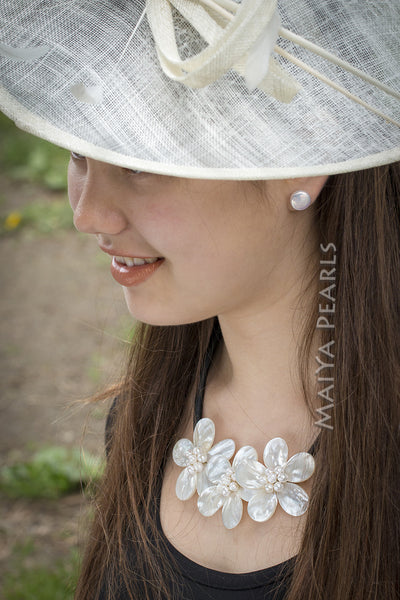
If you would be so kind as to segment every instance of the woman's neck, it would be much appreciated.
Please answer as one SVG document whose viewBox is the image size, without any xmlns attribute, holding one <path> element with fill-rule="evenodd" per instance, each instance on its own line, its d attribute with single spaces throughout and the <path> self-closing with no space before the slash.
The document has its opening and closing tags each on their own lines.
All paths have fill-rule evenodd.
<svg viewBox="0 0 400 600">
<path fill-rule="evenodd" d="M 301 329 L 314 294 L 318 293 L 314 285 L 299 303 L 298 289 L 293 286 L 265 308 L 246 315 L 223 315 L 219 317 L 223 340 L 217 352 L 213 366 L 210 370 L 204 402 L 203 416 L 209 416 L 215 421 L 219 437 L 234 437 L 238 443 L 265 445 L 267 439 L 278 436 L 284 437 L 290 445 L 302 445 L 302 449 L 315 439 L 318 433 L 303 397 L 297 363 L 297 353 L 301 335 Z M 314 354 L 317 354 L 318 341 L 317 335 L 314 344 L 315 351 L 310 356 L 310 367 L 315 364 Z"/>
</svg>

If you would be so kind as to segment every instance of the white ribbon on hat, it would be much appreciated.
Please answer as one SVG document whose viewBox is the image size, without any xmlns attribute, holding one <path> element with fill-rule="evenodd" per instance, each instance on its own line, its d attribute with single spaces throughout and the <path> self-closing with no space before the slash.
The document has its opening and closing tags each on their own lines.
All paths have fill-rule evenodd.
<svg viewBox="0 0 400 600">
<path fill-rule="evenodd" d="M 162 69 L 169 78 L 182 83 L 191 88 L 199 88 L 215 82 L 231 68 L 244 76 L 250 92 L 257 87 L 282 102 L 290 102 L 301 87 L 297 81 L 281 67 L 270 55 L 275 45 L 280 24 L 276 0 L 245 0 L 240 4 L 233 3 L 232 0 L 219 1 L 220 9 L 217 13 L 210 2 L 194 0 L 147 0 L 146 7 L 147 16 L 153 35 L 158 56 Z M 189 22 L 209 45 L 196 55 L 181 60 L 176 40 L 174 25 L 173 7 Z M 235 6 L 234 15 L 226 10 L 231 4 Z M 229 16 L 227 20 L 222 17 L 224 13 Z M 224 27 L 221 24 L 223 20 L 227 21 Z"/>
</svg>

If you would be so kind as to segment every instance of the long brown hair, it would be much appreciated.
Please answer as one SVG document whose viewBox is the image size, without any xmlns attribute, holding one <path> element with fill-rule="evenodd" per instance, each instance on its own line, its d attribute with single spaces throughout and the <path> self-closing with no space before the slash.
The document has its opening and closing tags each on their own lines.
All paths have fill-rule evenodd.
<svg viewBox="0 0 400 600">
<path fill-rule="evenodd" d="M 331 176 L 315 204 L 315 222 L 322 246 L 334 243 L 336 250 L 334 333 L 334 401 L 329 409 L 330 427 L 322 427 L 316 457 L 316 471 L 302 544 L 291 575 L 287 600 L 396 600 L 400 587 L 399 442 L 400 366 L 400 164 L 393 164 L 359 172 Z M 199 370 L 213 324 L 211 320 L 183 326 L 157 327 L 141 324 L 137 327 L 128 362 L 125 380 L 120 387 L 106 470 L 95 500 L 95 509 L 75 598 L 79 600 L 95 600 L 101 587 L 114 599 L 118 583 L 126 587 L 124 598 L 179 598 L 167 588 L 171 577 L 155 521 L 154 506 L 160 492 L 160 479 L 179 426 L 184 418 L 188 395 L 198 380 Z M 316 374 L 310 374 L 310 350 L 314 338 L 321 299 L 318 294 L 310 310 L 299 349 L 298 362 L 305 400 L 311 408 Z M 126 552 L 127 542 L 135 549 L 135 563 L 131 564 Z M 329 342 L 333 331 L 321 331 L 322 344 Z"/>
</svg>

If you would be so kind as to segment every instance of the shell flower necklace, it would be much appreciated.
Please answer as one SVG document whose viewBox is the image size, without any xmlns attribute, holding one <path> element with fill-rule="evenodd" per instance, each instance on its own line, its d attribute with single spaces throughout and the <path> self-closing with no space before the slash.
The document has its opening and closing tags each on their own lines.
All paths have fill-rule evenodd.
<svg viewBox="0 0 400 600">
<path fill-rule="evenodd" d="M 254 521 L 263 522 L 271 518 L 275 512 L 278 503 L 288 515 L 299 516 L 305 513 L 308 507 L 308 495 L 298 483 L 306 481 L 313 473 L 315 465 L 313 455 L 308 452 L 300 452 L 288 459 L 288 448 L 286 442 L 280 437 L 273 438 L 266 444 L 263 454 L 263 463 L 259 461 L 257 451 L 251 445 L 242 446 L 235 454 L 235 442 L 231 439 L 225 439 L 214 445 L 215 425 L 210 418 L 201 418 L 206 379 L 220 336 L 219 326 L 216 321 L 202 368 L 199 387 L 196 393 L 194 423 L 193 441 L 182 437 L 173 447 L 173 461 L 183 469 L 176 482 L 176 496 L 183 501 L 188 500 L 197 492 L 198 496 L 197 503 L 200 513 L 205 517 L 213 516 L 221 507 L 223 524 L 228 530 L 238 526 L 243 514 L 243 501 L 247 502 L 247 512 Z M 309 452 L 315 451 L 314 444 Z"/>
</svg>

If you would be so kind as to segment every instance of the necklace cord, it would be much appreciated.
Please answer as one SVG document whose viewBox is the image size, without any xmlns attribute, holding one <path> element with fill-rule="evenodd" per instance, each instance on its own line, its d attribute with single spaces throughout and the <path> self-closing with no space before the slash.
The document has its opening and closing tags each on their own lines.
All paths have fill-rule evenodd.
<svg viewBox="0 0 400 600">
<path fill-rule="evenodd" d="M 222 337 L 220 326 L 217 318 L 215 318 L 213 327 L 205 355 L 204 355 L 199 378 L 199 383 L 196 391 L 194 405 L 194 410 L 193 427 L 194 429 L 198 421 L 202 418 L 204 398 L 207 378 L 211 365 L 217 349 Z"/>
</svg>

